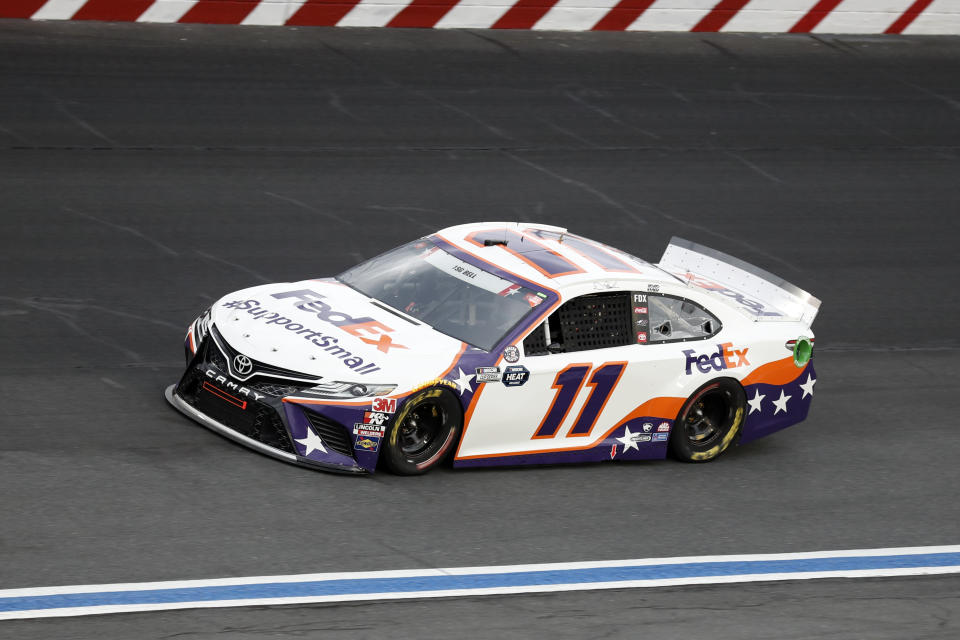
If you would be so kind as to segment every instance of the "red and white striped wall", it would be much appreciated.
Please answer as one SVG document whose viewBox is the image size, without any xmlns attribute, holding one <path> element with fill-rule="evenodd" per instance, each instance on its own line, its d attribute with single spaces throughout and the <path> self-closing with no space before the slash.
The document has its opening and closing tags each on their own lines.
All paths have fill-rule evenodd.
<svg viewBox="0 0 960 640">
<path fill-rule="evenodd" d="M 37 20 L 84 20 L 272 25 L 569 30 L 595 30 L 811 33 L 960 34 L 960 0 L 0 0 L 0 18 L 25 18 Z"/>
</svg>

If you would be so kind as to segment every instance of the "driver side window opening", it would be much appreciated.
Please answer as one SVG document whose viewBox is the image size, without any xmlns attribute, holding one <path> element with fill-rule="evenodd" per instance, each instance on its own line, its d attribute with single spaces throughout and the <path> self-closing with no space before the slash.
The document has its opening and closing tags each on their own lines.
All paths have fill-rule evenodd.
<svg viewBox="0 0 960 640">
<path fill-rule="evenodd" d="M 632 311 L 629 292 L 614 292 L 580 296 L 565 303 L 523 340 L 525 356 L 542 355 L 553 353 L 566 353 L 634 344 L 635 339 L 632 329 Z"/>
</svg>

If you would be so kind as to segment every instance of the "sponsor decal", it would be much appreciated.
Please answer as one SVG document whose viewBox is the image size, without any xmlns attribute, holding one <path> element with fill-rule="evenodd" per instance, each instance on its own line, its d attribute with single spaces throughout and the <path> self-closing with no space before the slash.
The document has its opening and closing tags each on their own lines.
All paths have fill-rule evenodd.
<svg viewBox="0 0 960 640">
<path fill-rule="evenodd" d="M 395 398 L 381 397 L 376 397 L 372 400 L 371 407 L 371 411 L 382 413 L 394 413 L 396 410 L 396 405 L 397 401 Z"/>
<path fill-rule="evenodd" d="M 660 285 L 656 284 L 649 284 L 647 288 L 648 293 L 649 292 L 659 292 L 660 290 Z"/>
<path fill-rule="evenodd" d="M 524 295 L 524 300 L 528 303 L 530 307 L 535 307 L 542 303 L 543 298 L 533 294 L 528 293 Z"/>
<path fill-rule="evenodd" d="M 664 442 L 668 440 L 669 434 L 665 433 L 656 433 L 652 435 L 652 442 Z"/>
<path fill-rule="evenodd" d="M 513 365 L 505 367 L 502 377 L 502 383 L 507 387 L 522 386 L 529 379 L 529 371 L 522 365 Z"/>
<path fill-rule="evenodd" d="M 384 436 L 386 427 L 361 423 L 354 423 L 353 434 L 360 437 L 364 437 L 379 438 Z"/>
<path fill-rule="evenodd" d="M 509 363 L 515 363 L 519 361 L 520 355 L 519 350 L 515 345 L 511 345 L 504 348 L 503 355 L 505 360 Z"/>
<path fill-rule="evenodd" d="M 738 349 L 733 349 L 733 343 L 728 343 L 717 344 L 717 351 L 711 354 L 697 354 L 695 350 L 682 350 L 686 357 L 685 370 L 686 375 L 692 375 L 694 365 L 700 373 L 706 373 L 751 365 L 746 356 L 750 348 Z"/>
<path fill-rule="evenodd" d="M 364 413 L 364 418 L 363 420 L 364 424 L 381 425 L 385 425 L 389 419 L 389 415 L 385 413 L 368 411 Z"/>
<path fill-rule="evenodd" d="M 647 337 L 647 333 L 645 332 L 637 332 L 637 342 L 640 343 L 646 343 L 648 338 Z"/>
<path fill-rule="evenodd" d="M 357 439 L 355 446 L 355 449 L 360 450 L 364 450 L 372 452 L 377 452 L 378 450 L 381 438 L 377 437 L 362 437 Z"/>
<path fill-rule="evenodd" d="M 302 301 L 298 304 L 293 305 L 298 309 L 311 313 L 315 313 L 318 318 L 335 326 L 357 337 L 363 342 L 374 346 L 383 353 L 388 353 L 392 348 L 407 349 L 405 345 L 395 344 L 389 334 L 395 330 L 370 317 L 355 318 L 345 313 L 336 310 L 325 301 L 326 296 L 307 289 L 271 294 L 273 298 L 280 299 L 295 298 Z"/>
<path fill-rule="evenodd" d="M 649 321 L 645 318 L 641 318 L 636 320 L 636 323 L 637 327 L 646 327 L 648 322 Z"/>
<path fill-rule="evenodd" d="M 281 326 L 285 329 L 303 338 L 330 355 L 337 358 L 344 366 L 352 369 L 354 373 L 366 375 L 381 369 L 376 363 L 367 361 L 339 345 L 339 337 L 309 328 L 263 306 L 255 299 L 231 301 L 223 304 L 224 308 L 245 311 L 257 320 L 263 320 L 266 324 Z"/>
<path fill-rule="evenodd" d="M 765 305 L 758 301 L 749 298 L 738 292 L 699 276 L 689 272 L 685 272 L 681 277 L 693 284 L 702 288 L 736 300 L 739 304 L 753 311 L 758 315 L 763 316 L 781 316 L 781 313 L 774 311 L 766 311 Z"/>
<path fill-rule="evenodd" d="M 240 395 L 251 397 L 258 401 L 266 396 L 255 392 L 249 389 L 231 381 L 226 376 L 219 374 L 214 369 L 207 369 L 204 375 L 225 388 Z"/>
<path fill-rule="evenodd" d="M 648 434 L 633 434 L 633 440 L 637 442 L 651 442 L 652 436 Z"/>
<path fill-rule="evenodd" d="M 633 296 L 633 300 L 636 305 L 638 303 L 643 304 L 647 304 L 647 295 L 645 294 L 635 293 Z"/>
<path fill-rule="evenodd" d="M 642 306 L 636 306 L 638 307 L 634 307 L 633 311 L 635 314 L 639 314 L 643 315 L 648 313 L 648 307 Z"/>
<path fill-rule="evenodd" d="M 669 432 L 670 430 L 670 424 L 667 422 L 661 422 L 658 426 L 657 431 L 662 433 L 663 432 Z"/>
<path fill-rule="evenodd" d="M 652 431 L 653 429 L 653 424 L 651 423 L 643 423 L 642 428 L 642 429 L 644 433 L 648 433 Z"/>
<path fill-rule="evenodd" d="M 498 382 L 501 380 L 501 372 L 499 367 L 478 367 L 476 370 L 476 375 L 475 379 L 477 383 Z"/>
<path fill-rule="evenodd" d="M 521 289 L 521 285 L 517 284 L 512 284 L 498 293 L 499 296 L 508 296 L 512 295 L 516 293 Z"/>
</svg>

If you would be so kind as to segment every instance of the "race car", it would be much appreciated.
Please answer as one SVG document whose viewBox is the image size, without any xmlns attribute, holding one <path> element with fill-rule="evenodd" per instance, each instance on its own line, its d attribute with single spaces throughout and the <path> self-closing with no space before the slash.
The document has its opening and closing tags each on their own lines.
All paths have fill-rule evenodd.
<svg viewBox="0 0 960 640">
<path fill-rule="evenodd" d="M 450 457 L 454 467 L 658 459 L 669 455 L 690 463 L 712 460 L 735 443 L 746 443 L 806 419 L 817 379 L 811 361 L 819 300 L 774 275 L 726 254 L 674 237 L 656 265 L 552 225 L 495 222 L 454 226 L 408 243 L 329 278 L 257 286 L 223 296 L 189 325 L 185 338 L 186 373 L 164 393 L 174 407 L 201 424 L 250 448 L 291 463 L 347 473 L 371 473 L 380 466 L 399 474 L 422 474 Z"/>
</svg>

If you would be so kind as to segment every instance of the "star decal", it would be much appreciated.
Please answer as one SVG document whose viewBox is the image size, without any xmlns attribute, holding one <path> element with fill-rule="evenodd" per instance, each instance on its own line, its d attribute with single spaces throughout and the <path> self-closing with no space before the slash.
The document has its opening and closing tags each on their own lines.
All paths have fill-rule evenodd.
<svg viewBox="0 0 960 640">
<path fill-rule="evenodd" d="M 775 407 L 774 415 L 780 412 L 786 412 L 787 408 L 787 402 L 792 396 L 785 395 L 784 389 L 781 389 L 781 394 L 779 399 L 772 401 Z"/>
<path fill-rule="evenodd" d="M 803 392 L 802 398 L 804 398 L 808 395 L 813 395 L 813 388 L 816 382 L 816 379 L 813 379 L 811 374 L 808 373 L 807 381 L 803 384 L 799 385 Z"/>
<path fill-rule="evenodd" d="M 305 451 L 304 456 L 308 456 L 312 452 L 318 450 L 324 453 L 328 453 L 320 437 L 310 429 L 308 428 L 306 433 L 306 437 L 302 439 L 296 439 L 295 441 L 305 447 Z"/>
<path fill-rule="evenodd" d="M 760 393 L 759 388 L 757 388 L 754 398 L 747 400 L 750 408 L 748 415 L 753 413 L 755 411 L 762 412 L 762 401 L 766 396 Z"/>
<path fill-rule="evenodd" d="M 630 431 L 627 425 L 624 429 L 624 436 L 615 439 L 624 445 L 623 453 L 632 448 L 639 451 L 639 448 L 636 441 L 633 439 L 633 435 Z"/>
<path fill-rule="evenodd" d="M 473 391 L 470 381 L 474 376 L 474 374 L 465 374 L 459 366 L 458 369 L 459 376 L 454 380 L 460 391 L 461 397 L 465 391 Z"/>
</svg>

